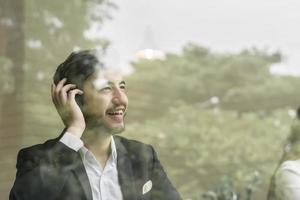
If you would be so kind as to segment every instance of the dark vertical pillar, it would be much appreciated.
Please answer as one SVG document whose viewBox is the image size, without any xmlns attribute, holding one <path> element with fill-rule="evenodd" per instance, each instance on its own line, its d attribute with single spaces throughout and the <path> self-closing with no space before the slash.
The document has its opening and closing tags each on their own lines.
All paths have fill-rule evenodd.
<svg viewBox="0 0 300 200">
<path fill-rule="evenodd" d="M 0 78 L 2 75 L 3 80 L 9 80 L 9 90 L 5 89 L 4 84 L 0 87 L 0 146 L 0 178 L 1 182 L 0 187 L 0 199 L 8 199 L 8 194 L 9 190 L 12 185 L 15 175 L 15 171 L 16 154 L 22 143 L 23 125 L 23 109 L 24 101 L 23 103 L 24 71 L 23 72 L 24 57 L 24 0 L 0 0 L 0 58 L 7 60 L 11 63 L 10 68 L 6 69 L 6 73 L 1 73 Z M 4 72 L 4 66 L 0 66 L 0 72 Z"/>
</svg>

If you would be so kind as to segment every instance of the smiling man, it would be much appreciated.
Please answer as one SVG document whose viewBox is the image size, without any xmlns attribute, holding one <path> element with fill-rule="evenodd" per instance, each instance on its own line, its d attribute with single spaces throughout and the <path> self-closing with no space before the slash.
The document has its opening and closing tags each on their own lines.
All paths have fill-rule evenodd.
<svg viewBox="0 0 300 200">
<path fill-rule="evenodd" d="M 126 114 L 128 105 L 125 82 L 117 70 L 111 70 L 102 64 L 97 50 L 85 50 L 72 53 L 57 69 L 53 77 L 54 82 L 51 87 L 52 100 L 65 126 L 63 132 L 56 138 L 37 145 L 20 150 L 18 155 L 16 180 L 10 193 L 10 200 L 48 200 L 52 199 L 61 200 L 134 200 L 176 200 L 181 199 L 179 194 L 172 185 L 162 167 L 152 146 L 118 136 L 125 128 L 124 118 Z"/>
</svg>

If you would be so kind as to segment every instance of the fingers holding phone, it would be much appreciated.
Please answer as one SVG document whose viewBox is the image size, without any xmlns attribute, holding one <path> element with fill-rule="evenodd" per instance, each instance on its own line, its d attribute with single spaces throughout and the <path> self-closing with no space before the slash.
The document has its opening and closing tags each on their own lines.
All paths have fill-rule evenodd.
<svg viewBox="0 0 300 200">
<path fill-rule="evenodd" d="M 77 95 L 82 95 L 83 91 L 79 89 L 76 88 L 76 85 L 72 84 L 65 84 L 67 80 L 68 79 L 64 78 L 56 85 L 52 82 L 51 88 L 51 92 L 52 100 L 63 122 L 67 128 L 67 131 L 76 136 L 80 138 L 85 128 L 85 121 L 81 110 L 75 99 L 76 94 Z"/>
</svg>

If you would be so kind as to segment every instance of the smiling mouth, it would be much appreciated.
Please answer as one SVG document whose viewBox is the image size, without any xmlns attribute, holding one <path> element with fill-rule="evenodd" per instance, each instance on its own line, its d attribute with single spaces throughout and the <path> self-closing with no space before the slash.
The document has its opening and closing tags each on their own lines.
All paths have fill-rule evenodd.
<svg viewBox="0 0 300 200">
<path fill-rule="evenodd" d="M 111 110 L 107 112 L 106 112 L 109 117 L 113 120 L 117 122 L 122 122 L 123 120 L 123 116 L 125 109 L 118 109 L 116 110 Z"/>
<path fill-rule="evenodd" d="M 108 111 L 107 114 L 112 116 L 117 115 L 123 115 L 124 111 L 123 109 L 119 110 L 113 111 Z"/>
</svg>

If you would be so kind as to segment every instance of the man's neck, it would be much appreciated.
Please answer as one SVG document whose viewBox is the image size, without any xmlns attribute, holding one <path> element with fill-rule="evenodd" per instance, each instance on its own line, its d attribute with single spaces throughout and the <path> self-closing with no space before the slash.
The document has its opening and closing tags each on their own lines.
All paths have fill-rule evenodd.
<svg viewBox="0 0 300 200">
<path fill-rule="evenodd" d="M 111 134 L 110 134 L 106 132 L 100 130 L 102 129 L 86 129 L 83 134 L 81 139 L 82 139 L 85 145 L 96 157 L 101 158 L 101 160 L 106 160 L 109 156 L 111 153 Z"/>
</svg>

